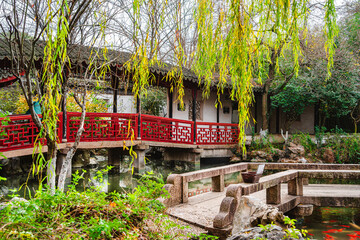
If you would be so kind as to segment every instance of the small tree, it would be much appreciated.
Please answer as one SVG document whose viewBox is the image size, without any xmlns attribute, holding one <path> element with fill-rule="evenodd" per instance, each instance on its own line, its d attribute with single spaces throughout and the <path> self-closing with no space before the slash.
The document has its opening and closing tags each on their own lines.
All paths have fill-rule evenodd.
<svg viewBox="0 0 360 240">
<path fill-rule="evenodd" d="M 166 95 L 163 89 L 156 87 L 151 87 L 153 88 L 149 88 L 146 94 L 142 94 L 141 99 L 141 111 L 142 113 L 156 116 L 160 116 L 163 112 L 164 109 L 166 105 Z"/>
<path fill-rule="evenodd" d="M 297 83 L 291 83 L 286 86 L 283 91 L 276 95 L 271 98 L 271 104 L 272 108 L 279 108 L 286 114 L 285 129 L 288 132 L 292 123 L 297 120 L 304 111 L 306 107 L 312 104 L 316 101 L 311 95 L 308 90 L 304 86 Z"/>
</svg>

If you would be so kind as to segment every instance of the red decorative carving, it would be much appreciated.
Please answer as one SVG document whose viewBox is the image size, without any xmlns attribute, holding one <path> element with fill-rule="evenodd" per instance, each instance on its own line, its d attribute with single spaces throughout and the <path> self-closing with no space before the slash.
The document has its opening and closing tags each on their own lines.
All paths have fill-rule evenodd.
<svg viewBox="0 0 360 240">
<path fill-rule="evenodd" d="M 199 144 L 234 144 L 238 142 L 239 133 L 238 126 L 237 124 L 212 123 L 206 122 L 197 122 L 197 130 L 196 143 Z"/>
<path fill-rule="evenodd" d="M 80 141 L 90 142 L 95 141 L 115 141 L 130 140 L 132 136 L 135 141 L 138 135 L 138 128 L 139 114 L 105 113 L 87 113 L 84 126 L 85 130 Z M 149 141 L 193 144 L 194 136 L 194 122 L 190 121 L 145 115 L 141 115 L 141 139 Z M 30 115 L 9 116 L 8 125 L 0 126 L 5 135 L 0 137 L 0 151 L 5 151 L 33 147 L 36 138 L 39 132 Z M 215 123 L 197 122 L 196 131 L 196 144 L 234 144 L 238 142 L 239 133 L 237 124 L 227 124 Z M 80 122 L 81 113 L 68 113 L 67 130 L 67 140 L 71 142 L 75 141 Z M 58 131 L 59 142 L 61 142 L 63 129 L 62 120 L 62 114 L 59 114 Z"/>
<path fill-rule="evenodd" d="M 102 141 L 106 140 L 110 141 L 123 140 L 130 140 L 132 135 L 136 140 L 137 134 L 137 114 L 106 113 L 86 113 L 86 116 L 84 126 L 85 131 L 83 133 L 81 137 L 81 141 Z M 75 141 L 76 136 L 80 123 L 81 113 L 68 113 L 68 117 L 67 138 L 69 142 Z"/>
<path fill-rule="evenodd" d="M 186 143 L 188 144 L 193 143 L 193 122 L 191 121 L 182 120 L 160 117 L 153 116 L 147 115 L 141 115 L 141 139 L 144 140 L 160 142 Z"/>
<path fill-rule="evenodd" d="M 0 136 L 0 151 L 6 151 L 25 148 L 33 147 L 37 137 L 39 131 L 32 119 L 31 115 L 17 115 L 15 116 L 10 116 L 5 119 L 0 119 L 1 123 L 0 124 L 1 128 L 2 136 Z M 59 114 L 59 120 L 58 125 L 61 128 L 57 128 L 58 132 L 58 141 L 60 142 L 62 138 L 62 114 Z M 42 144 L 46 144 L 45 139 L 40 139 Z M 8 123 L 6 125 L 2 123 L 4 121 Z"/>
</svg>

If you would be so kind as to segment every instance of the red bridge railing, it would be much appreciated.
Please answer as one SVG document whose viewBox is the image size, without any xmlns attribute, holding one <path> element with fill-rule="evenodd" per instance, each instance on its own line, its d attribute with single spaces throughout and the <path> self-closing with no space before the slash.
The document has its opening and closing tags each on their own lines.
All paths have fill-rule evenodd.
<svg viewBox="0 0 360 240">
<path fill-rule="evenodd" d="M 98 141 L 103 141 L 107 140 L 111 141 L 122 140 L 130 140 L 132 136 L 136 139 L 137 135 L 138 114 L 107 113 L 86 113 L 84 125 L 84 131 L 81 137 L 81 141 L 89 142 Z M 67 140 L 71 142 L 75 141 L 76 135 L 80 125 L 80 121 L 81 113 L 68 113 Z"/>
<path fill-rule="evenodd" d="M 199 144 L 233 144 L 237 143 L 239 135 L 238 126 L 237 124 L 216 123 L 204 122 L 197 122 L 196 135 L 196 143 Z"/>
<path fill-rule="evenodd" d="M 204 145 L 208 144 L 233 144 L 237 143 L 239 133 L 237 124 L 228 124 L 201 122 L 197 122 L 195 132 L 194 129 L 194 122 L 190 121 L 145 115 L 132 114 L 112 113 L 87 113 L 84 125 L 85 130 L 81 138 L 83 142 L 107 141 L 136 140 L 140 136 L 141 140 L 159 142 L 163 142 Z M 0 130 L 3 134 L 0 138 L 0 151 L 6 151 L 25 148 L 30 148 L 34 146 L 35 140 L 39 132 L 30 115 L 20 115 L 18 116 L 9 116 L 7 125 L 0 125 Z M 67 140 L 71 142 L 75 141 L 76 136 L 80 123 L 81 113 L 77 113 L 69 112 L 67 123 Z M 62 142 L 62 113 L 59 116 L 58 130 L 59 142 Z M 137 132 L 140 128 L 140 134 Z M 42 140 L 43 144 L 46 141 Z"/>
<path fill-rule="evenodd" d="M 31 115 L 19 115 L 15 116 L 12 116 L 5 119 L 6 125 L 0 124 L 0 151 L 6 151 L 26 148 L 30 147 L 34 147 L 35 142 L 38 135 L 39 131 L 37 127 L 33 121 Z M 57 135 L 60 142 L 62 139 L 62 114 L 59 114 L 59 119 L 57 131 L 58 131 Z M 45 139 L 39 139 L 43 145 L 46 143 Z M 0 119 L 2 122 L 4 119 Z M 41 117 L 41 115 L 38 116 Z"/>
<path fill-rule="evenodd" d="M 141 139 L 144 140 L 160 142 L 167 142 L 180 143 L 193 144 L 193 130 L 194 122 L 190 121 L 160 117 L 153 116 L 147 115 L 141 115 Z"/>
</svg>

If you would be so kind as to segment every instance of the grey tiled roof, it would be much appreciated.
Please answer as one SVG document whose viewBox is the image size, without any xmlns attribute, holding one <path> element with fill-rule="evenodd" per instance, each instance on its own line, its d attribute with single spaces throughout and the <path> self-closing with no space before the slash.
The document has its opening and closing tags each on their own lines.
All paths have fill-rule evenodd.
<svg viewBox="0 0 360 240">
<path fill-rule="evenodd" d="M 99 48 L 92 48 L 88 46 L 80 45 L 69 45 L 68 50 L 68 54 L 72 64 L 84 62 L 85 63 L 89 63 L 89 57 L 92 50 L 99 50 Z M 115 64 L 122 65 L 128 61 L 131 57 L 131 53 L 113 50 L 108 50 L 107 59 L 112 60 L 110 64 L 114 66 Z M 5 40 L 0 38 L 0 61 L 5 59 L 10 60 L 11 58 L 11 53 L 8 42 Z M 165 75 L 172 69 L 173 65 L 163 63 L 163 64 L 151 67 L 150 70 L 153 73 L 161 74 Z M 36 61 L 42 60 L 44 55 L 45 41 L 38 41 L 35 47 L 34 52 L 34 57 Z M 195 73 L 189 69 L 183 67 L 184 80 L 195 82 L 197 82 L 197 77 Z M 24 45 L 24 51 L 26 56 L 30 56 L 31 52 L 31 43 L 27 40 Z M 100 58 L 101 60 L 101 53 Z"/>
</svg>

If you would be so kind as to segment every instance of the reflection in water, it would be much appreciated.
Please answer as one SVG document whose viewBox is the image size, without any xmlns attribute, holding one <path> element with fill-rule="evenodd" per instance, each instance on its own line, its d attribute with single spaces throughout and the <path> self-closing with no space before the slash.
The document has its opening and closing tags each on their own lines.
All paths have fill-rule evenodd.
<svg viewBox="0 0 360 240">
<path fill-rule="evenodd" d="M 131 164 L 131 158 L 128 156 L 119 156 L 118 161 L 114 161 L 115 165 L 111 171 L 103 175 L 102 179 L 97 177 L 99 171 L 106 169 L 108 163 L 108 159 L 107 155 L 98 155 L 93 157 L 97 164 L 94 164 L 97 168 L 73 168 L 72 171 L 73 175 L 77 171 L 83 178 L 76 187 L 78 191 L 84 191 L 84 189 L 91 187 L 95 187 L 104 192 L 129 192 L 137 186 L 137 180 L 140 176 L 140 173 L 133 172 L 130 166 Z M 178 161 L 165 161 L 152 158 L 154 159 L 147 159 L 144 173 L 145 172 L 153 172 L 164 180 L 165 182 L 168 175 L 172 173 L 181 173 L 195 171 L 195 164 L 190 162 Z M 3 182 L 0 182 L 0 198 L 2 195 L 6 196 L 10 193 L 10 189 L 18 189 L 22 184 L 26 182 L 28 175 L 25 174 L 20 176 L 13 176 L 7 177 L 7 181 Z M 229 164 L 228 158 L 213 158 L 201 161 L 200 169 L 205 169 Z M 211 192 L 211 179 L 206 179 L 190 183 L 190 191 L 202 191 L 202 189 L 206 188 Z M 38 188 L 39 184 L 37 180 L 30 175 L 27 187 L 33 195 Z M 230 176 L 226 176 L 226 184 L 236 181 L 237 177 L 235 173 Z M 24 196 L 24 192 L 28 193 L 28 190 L 24 191 L 22 187 L 17 193 L 22 197 Z M 69 177 L 66 181 L 65 186 L 71 185 L 71 180 Z"/>
</svg>

